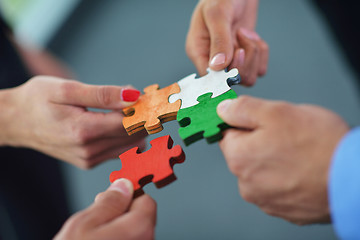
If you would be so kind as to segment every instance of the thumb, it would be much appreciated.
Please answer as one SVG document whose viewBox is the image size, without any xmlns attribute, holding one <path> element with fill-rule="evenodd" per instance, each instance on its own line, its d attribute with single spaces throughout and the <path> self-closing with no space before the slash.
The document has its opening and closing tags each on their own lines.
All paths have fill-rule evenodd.
<svg viewBox="0 0 360 240">
<path fill-rule="evenodd" d="M 129 180 L 125 179 L 119 179 L 114 181 L 106 191 L 97 195 L 94 203 L 91 207 L 86 210 L 88 222 L 87 221 L 88 227 L 95 227 L 101 225 L 114 219 L 120 216 L 127 211 L 130 206 L 132 200 L 133 194 L 133 185 Z"/>
<path fill-rule="evenodd" d="M 233 46 L 231 30 L 231 22 L 229 22 L 229 17 L 226 15 L 227 13 L 219 9 L 217 14 L 212 13 L 212 14 L 205 15 L 205 21 L 209 31 L 210 37 L 210 60 L 209 65 L 211 69 L 218 71 L 226 68 L 230 63 L 233 57 Z"/>
<path fill-rule="evenodd" d="M 230 99 L 222 101 L 217 107 L 217 112 L 220 117 L 223 121 L 231 126 L 239 128 L 250 129 L 256 129 L 259 125 L 259 120 L 258 116 L 264 103 L 265 102 L 260 99 L 255 98 L 247 96 L 242 96 L 235 99 Z"/>
<path fill-rule="evenodd" d="M 101 86 L 84 84 L 76 81 L 67 81 L 62 83 L 59 91 L 55 93 L 54 98 L 55 102 L 66 104 L 79 106 L 106 109 L 118 109 L 126 107 L 134 103 L 138 99 L 140 95 L 140 91 L 134 89 L 117 86 Z"/>
</svg>

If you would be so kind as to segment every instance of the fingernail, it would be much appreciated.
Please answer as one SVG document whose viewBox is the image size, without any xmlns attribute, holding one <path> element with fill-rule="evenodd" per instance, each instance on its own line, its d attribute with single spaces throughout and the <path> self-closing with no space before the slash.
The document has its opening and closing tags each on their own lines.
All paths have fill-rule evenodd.
<svg viewBox="0 0 360 240">
<path fill-rule="evenodd" d="M 245 50 L 244 49 L 240 49 L 239 52 L 239 59 L 238 59 L 240 67 L 241 66 L 243 66 L 245 62 Z"/>
<path fill-rule="evenodd" d="M 127 102 L 133 102 L 137 101 L 140 95 L 140 91 L 133 89 L 127 89 L 125 88 L 121 90 L 121 100 Z"/>
<path fill-rule="evenodd" d="M 233 100 L 227 99 L 229 100 L 225 100 L 218 104 L 217 108 L 217 112 L 219 113 L 223 113 L 226 112 L 226 111 L 230 105 L 232 101 Z"/>
<path fill-rule="evenodd" d="M 225 54 L 223 53 L 219 53 L 215 55 L 210 62 L 210 65 L 213 66 L 220 65 L 225 63 Z"/>
<path fill-rule="evenodd" d="M 132 195 L 133 191 L 133 186 L 131 182 L 127 179 L 123 178 L 119 179 L 118 179 L 113 182 L 108 189 L 109 190 L 113 190 L 118 191 L 125 195 Z"/>
<path fill-rule="evenodd" d="M 241 33 L 246 37 L 252 40 L 260 40 L 260 39 L 259 35 L 255 32 L 245 28 L 240 28 Z"/>
</svg>

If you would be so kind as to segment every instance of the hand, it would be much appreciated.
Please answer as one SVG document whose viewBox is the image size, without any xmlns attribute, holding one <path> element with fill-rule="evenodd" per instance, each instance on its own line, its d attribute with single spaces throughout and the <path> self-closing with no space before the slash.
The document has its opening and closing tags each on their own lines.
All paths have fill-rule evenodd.
<svg viewBox="0 0 360 240">
<path fill-rule="evenodd" d="M 116 86 L 98 86 L 83 84 L 79 82 L 44 76 L 39 76 L 16 88 L 7 91 L 7 107 L 2 108 L 3 113 L 0 120 L 5 128 L 1 133 L 4 137 L 0 138 L 0 145 L 7 145 L 32 148 L 54 157 L 71 163 L 81 168 L 88 168 L 108 159 L 117 158 L 119 154 L 131 147 L 137 146 L 144 147 L 144 134 L 137 134 L 129 137 L 122 125 L 123 114 L 117 110 L 129 105 L 136 101 L 140 93 L 139 91 Z M 115 110 L 107 113 L 87 111 L 87 107 Z"/>
<path fill-rule="evenodd" d="M 241 78 L 241 84 L 249 86 L 253 85 L 256 81 L 257 76 L 261 76 L 266 73 L 269 53 L 268 46 L 259 36 L 254 30 L 256 22 L 257 12 L 258 0 L 201 0 L 196 7 L 193 14 L 186 42 L 186 51 L 189 57 L 193 62 L 201 75 L 205 75 L 208 66 L 215 70 L 238 68 Z"/>
<path fill-rule="evenodd" d="M 320 107 L 308 105 L 293 105 L 285 102 L 269 101 L 244 96 L 234 100 L 227 100 L 219 104 L 217 111 L 221 118 L 228 124 L 238 128 L 226 130 L 222 141 L 219 143 L 231 172 L 237 177 L 240 193 L 244 199 L 259 206 L 262 210 L 271 215 L 280 217 L 297 224 L 305 224 L 330 221 L 327 194 L 327 188 L 329 165 L 334 151 L 339 141 L 349 129 L 346 123 L 336 114 Z"/>
<path fill-rule="evenodd" d="M 121 179 L 114 182 L 105 192 L 101 193 L 96 197 L 93 205 L 86 209 L 72 216 L 64 225 L 58 234 L 56 235 L 55 240 L 67 239 L 65 240 L 80 239 L 140 239 L 138 240 L 154 239 L 154 230 L 156 222 L 156 203 L 147 194 L 139 197 L 132 201 L 133 189 L 130 181 L 125 179 Z"/>
</svg>

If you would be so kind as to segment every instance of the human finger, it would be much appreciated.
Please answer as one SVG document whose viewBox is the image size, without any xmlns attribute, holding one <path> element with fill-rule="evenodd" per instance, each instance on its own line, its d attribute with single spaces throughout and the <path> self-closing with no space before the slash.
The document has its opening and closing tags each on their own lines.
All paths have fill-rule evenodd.
<svg viewBox="0 0 360 240">
<path fill-rule="evenodd" d="M 258 35 L 254 32 L 244 28 L 240 28 L 237 33 L 237 37 L 238 43 L 240 49 L 244 49 L 244 61 L 241 66 L 237 66 L 239 70 L 240 75 L 242 79 L 241 83 L 245 85 L 249 86 L 253 85 L 256 81 L 258 75 L 260 63 L 260 50 L 258 42 L 260 39 Z"/>
<path fill-rule="evenodd" d="M 128 212 L 120 218 L 114 220 L 105 226 L 99 229 L 104 235 L 102 236 L 111 236 L 115 232 L 122 232 L 122 239 L 153 239 L 154 235 L 154 230 L 156 223 L 156 203 L 152 198 L 147 195 L 142 195 L 134 200 Z"/>
<path fill-rule="evenodd" d="M 237 48 L 239 49 L 235 49 L 235 50 L 232 61 L 231 62 L 228 68 L 229 69 L 237 68 L 240 72 L 243 67 L 245 62 L 245 49 L 243 48 Z"/>
<path fill-rule="evenodd" d="M 104 161 L 111 159 L 115 159 L 119 157 L 122 153 L 132 148 L 137 147 L 142 151 L 146 148 L 146 144 L 144 140 L 140 140 L 135 142 L 124 144 L 122 145 L 118 144 L 115 146 L 107 148 L 95 155 L 87 159 L 87 164 L 91 167 L 92 167 Z"/>
<path fill-rule="evenodd" d="M 80 144 L 86 144 L 103 138 L 118 137 L 124 137 L 124 140 L 128 135 L 122 124 L 122 120 L 124 116 L 122 113 L 118 112 L 103 113 L 99 112 L 88 112 L 83 113 L 76 118 L 69 126 L 72 135 L 76 142 Z M 133 135 L 135 136 L 131 136 L 131 139 L 139 139 L 143 138 L 148 134 L 145 134 L 143 130 L 139 133 Z"/>
<path fill-rule="evenodd" d="M 268 68 L 269 54 L 269 47 L 267 43 L 263 40 L 261 38 L 258 42 L 258 45 L 260 49 L 260 61 L 258 73 L 258 76 L 262 76 L 266 74 Z"/>
<path fill-rule="evenodd" d="M 64 81 L 60 83 L 60 87 L 53 95 L 51 100 L 56 103 L 62 104 L 66 104 L 84 107 L 88 107 L 106 109 L 119 109 L 128 106 L 136 101 L 140 95 L 140 91 L 135 89 L 125 88 L 118 86 L 101 86 L 85 84 L 75 81 Z"/>
<path fill-rule="evenodd" d="M 231 126 L 235 127 L 249 130 L 254 129 L 260 126 L 261 119 L 260 118 L 261 113 L 264 108 L 265 102 L 264 100 L 243 95 L 235 99 L 230 99 L 222 101 L 217 107 L 217 113 L 225 122 Z"/>
<path fill-rule="evenodd" d="M 224 135 L 222 139 L 219 143 L 219 146 L 223 154 L 229 168 L 229 169 L 235 176 L 240 177 L 244 169 L 245 163 L 257 153 L 257 151 L 252 151 L 253 148 L 251 138 L 253 131 L 236 129 L 232 128 L 227 130 L 222 134 Z"/>
<path fill-rule="evenodd" d="M 84 215 L 86 215 L 86 224 L 90 227 L 95 227 L 101 225 L 114 219 L 120 216 L 127 211 L 129 207 L 132 200 L 133 194 L 133 188 L 132 184 L 129 180 L 125 179 L 118 179 L 113 183 L 112 183 L 106 191 L 97 195 L 93 205 L 87 209 L 85 211 Z"/>
<path fill-rule="evenodd" d="M 217 3 L 208 5 L 204 10 L 203 14 L 205 23 L 208 29 L 210 36 L 210 51 L 209 56 L 210 60 L 209 65 L 211 69 L 219 71 L 226 68 L 230 63 L 233 57 L 233 37 L 231 29 L 232 25 L 230 14 L 226 4 Z"/>
<path fill-rule="evenodd" d="M 78 234 L 82 231 L 88 232 L 89 230 L 97 227 L 121 215 L 128 209 L 132 199 L 133 193 L 133 188 L 132 184 L 129 180 L 125 179 L 119 179 L 111 184 L 109 188 L 104 192 L 98 195 L 97 196 L 93 205 L 86 209 L 74 215 L 66 222 L 57 236 L 58 239 L 66 239 L 66 235 L 77 234 L 73 232 L 76 230 Z"/>
<path fill-rule="evenodd" d="M 186 47 L 185 45 L 187 55 L 194 64 L 199 72 L 200 76 L 204 75 L 207 73 L 206 69 L 208 68 L 209 60 L 209 46 L 210 48 L 209 34 L 203 18 L 200 4 L 198 4 L 194 11 L 192 16 L 190 25 L 186 40 Z"/>
</svg>

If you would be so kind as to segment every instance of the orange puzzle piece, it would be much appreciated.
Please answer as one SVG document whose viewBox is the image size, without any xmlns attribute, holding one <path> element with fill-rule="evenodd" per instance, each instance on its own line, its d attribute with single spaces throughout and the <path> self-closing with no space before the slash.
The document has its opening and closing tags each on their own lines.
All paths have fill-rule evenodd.
<svg viewBox="0 0 360 240">
<path fill-rule="evenodd" d="M 139 97 L 138 101 L 133 105 L 129 107 L 123 109 L 125 116 L 123 119 L 123 123 L 124 127 L 129 135 L 131 135 L 145 128 L 149 134 L 153 134 L 159 132 L 163 129 L 162 124 L 163 123 L 176 119 L 177 113 L 180 108 L 181 100 L 179 100 L 173 103 L 169 103 L 168 99 L 170 95 L 180 92 L 179 84 L 175 83 L 171 85 L 160 90 L 158 84 L 154 84 L 149 86 L 144 89 L 145 94 Z"/>
<path fill-rule="evenodd" d="M 185 154 L 180 145 L 173 146 L 173 139 L 168 135 L 149 141 L 152 147 L 148 151 L 141 153 L 138 147 L 135 147 L 127 151 L 119 156 L 121 160 L 122 166 L 119 171 L 113 171 L 110 175 L 110 182 L 114 182 L 116 179 L 123 178 L 127 178 L 133 183 L 134 189 L 134 195 L 137 196 L 143 193 L 142 187 L 149 182 L 154 182 L 157 188 L 162 187 L 177 179 L 173 172 L 173 168 L 174 164 L 184 162 L 185 158 Z"/>
</svg>

